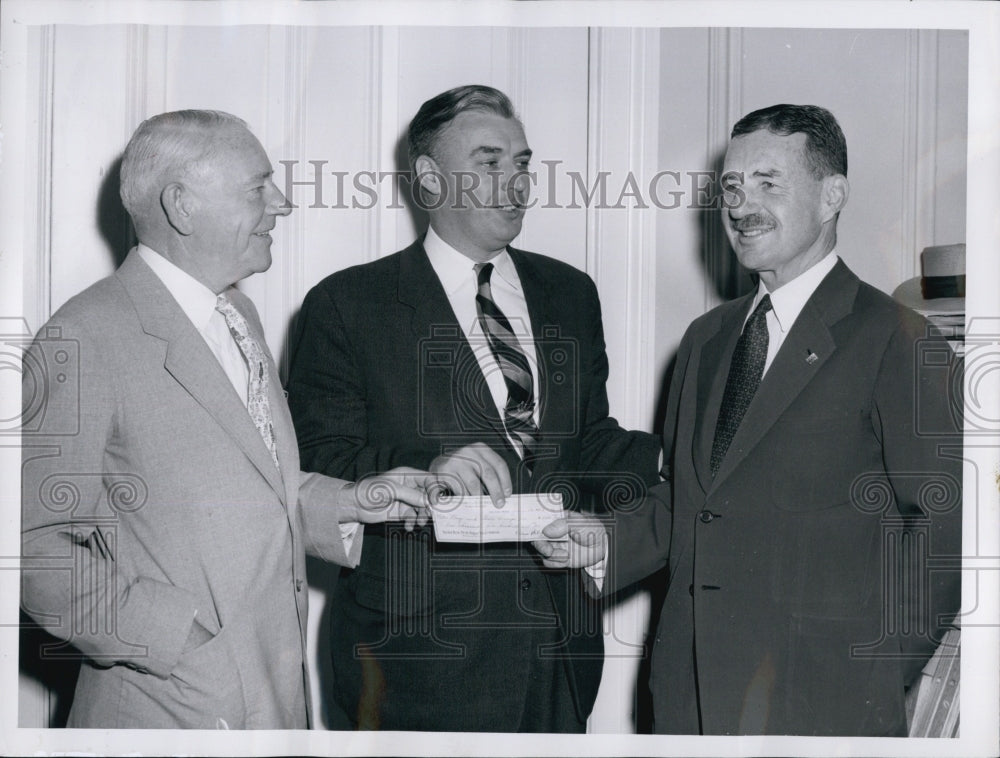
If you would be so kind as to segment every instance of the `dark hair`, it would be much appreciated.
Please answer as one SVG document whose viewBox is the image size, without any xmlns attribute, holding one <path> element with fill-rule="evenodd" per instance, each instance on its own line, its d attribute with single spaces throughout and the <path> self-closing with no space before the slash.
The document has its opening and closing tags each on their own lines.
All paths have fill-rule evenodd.
<svg viewBox="0 0 1000 758">
<path fill-rule="evenodd" d="M 731 134 L 732 138 L 764 129 L 776 134 L 785 136 L 803 132 L 806 136 L 806 156 L 811 171 L 818 180 L 834 174 L 847 175 L 847 149 L 844 134 L 832 113 L 824 108 L 812 105 L 779 104 L 751 112 L 739 120 L 734 126 Z"/>
<path fill-rule="evenodd" d="M 487 111 L 506 118 L 517 118 L 513 106 L 509 98 L 502 92 L 494 88 L 483 85 L 464 85 L 444 92 L 424 102 L 409 125 L 407 142 L 409 163 L 411 170 L 415 170 L 415 160 L 422 155 L 435 157 L 434 153 L 439 136 L 449 123 L 461 113 L 469 111 Z"/>
</svg>

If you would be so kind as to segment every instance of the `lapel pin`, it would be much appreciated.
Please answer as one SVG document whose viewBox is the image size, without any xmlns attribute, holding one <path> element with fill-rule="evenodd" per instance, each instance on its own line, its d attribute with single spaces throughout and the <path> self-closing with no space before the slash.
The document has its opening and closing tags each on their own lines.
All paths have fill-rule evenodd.
<svg viewBox="0 0 1000 758">
<path fill-rule="evenodd" d="M 807 350 L 806 362 L 810 365 L 814 363 L 818 360 L 818 356 L 813 352 L 811 350 Z"/>
</svg>

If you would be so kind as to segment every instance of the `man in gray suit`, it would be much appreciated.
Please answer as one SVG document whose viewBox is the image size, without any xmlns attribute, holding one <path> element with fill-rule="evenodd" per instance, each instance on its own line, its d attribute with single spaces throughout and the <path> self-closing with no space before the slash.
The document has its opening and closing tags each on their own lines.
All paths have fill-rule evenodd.
<svg viewBox="0 0 1000 758">
<path fill-rule="evenodd" d="M 67 302 L 42 329 L 25 358 L 23 454 L 23 605 L 26 612 L 66 644 L 41 654 L 65 655 L 71 645 L 85 656 L 68 725 L 107 728 L 306 728 L 310 721 L 306 652 L 306 553 L 350 567 L 360 559 L 362 536 L 356 525 L 394 518 L 423 521 L 423 478 L 416 470 L 398 469 L 355 485 L 316 474 L 301 474 L 294 429 L 256 310 L 233 283 L 271 266 L 271 230 L 288 209 L 263 148 L 238 117 L 213 111 L 182 111 L 153 117 L 137 128 L 123 157 L 121 194 L 140 241 L 118 270 Z"/>
</svg>

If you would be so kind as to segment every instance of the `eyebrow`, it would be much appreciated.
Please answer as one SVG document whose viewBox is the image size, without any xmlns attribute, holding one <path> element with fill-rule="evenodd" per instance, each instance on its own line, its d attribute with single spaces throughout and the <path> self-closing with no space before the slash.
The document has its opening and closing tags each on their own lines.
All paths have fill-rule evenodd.
<svg viewBox="0 0 1000 758">
<path fill-rule="evenodd" d="M 498 155 L 504 152 L 503 148 L 494 146 L 485 145 L 481 145 L 472 150 L 470 156 L 474 157 L 480 155 Z M 530 159 L 533 153 L 531 149 L 525 149 L 514 155 L 515 159 L 524 157 Z"/>
<path fill-rule="evenodd" d="M 778 169 L 769 169 L 767 170 L 757 170 L 752 173 L 752 176 L 757 177 L 761 177 L 770 178 L 779 177 L 783 175 L 782 171 Z"/>
<path fill-rule="evenodd" d="M 272 168 L 272 170 L 263 171 L 258 173 L 254 175 L 248 180 L 248 184 L 254 184 L 258 182 L 265 181 L 272 177 L 274 173 Z"/>
</svg>

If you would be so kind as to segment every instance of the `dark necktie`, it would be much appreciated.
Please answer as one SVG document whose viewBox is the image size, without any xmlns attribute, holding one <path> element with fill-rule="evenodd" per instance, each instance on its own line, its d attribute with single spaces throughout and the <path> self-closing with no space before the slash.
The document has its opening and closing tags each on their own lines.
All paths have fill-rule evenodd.
<svg viewBox="0 0 1000 758">
<path fill-rule="evenodd" d="M 251 334 L 246 320 L 224 293 L 217 296 L 216 308 L 224 317 L 231 334 L 247 363 L 249 372 L 249 380 L 247 409 L 254 424 L 268 449 L 275 464 L 280 470 L 276 450 L 276 444 L 268 398 L 269 382 L 265 355 L 259 344 Z"/>
<path fill-rule="evenodd" d="M 762 377 L 766 360 L 769 340 L 765 315 L 772 309 L 769 295 L 765 295 L 748 320 L 737 342 L 728 375 L 714 438 L 710 462 L 712 477 L 716 474 L 724 458 L 749 405 L 756 392 Z"/>
<path fill-rule="evenodd" d="M 477 274 L 478 288 L 476 299 L 479 321 L 492 352 L 500 367 L 508 392 L 503 421 L 508 434 L 519 444 L 522 458 L 530 468 L 532 455 L 536 445 L 539 431 L 534 419 L 533 379 L 530 367 L 507 318 L 493 301 L 490 283 L 491 275 L 494 267 L 492 263 L 479 263 L 474 267 Z"/>
</svg>

